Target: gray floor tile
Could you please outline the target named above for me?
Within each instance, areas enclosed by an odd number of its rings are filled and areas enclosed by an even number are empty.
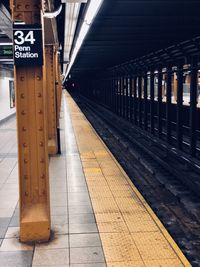
[[[2,243],[0,250],[1,252],[3,251],[7,252],[12,251],[32,251],[34,247],[33,245],[29,244],[21,243],[18,238],[9,238],[7,239],[5,238]]]
[[[65,187],[61,186],[58,186],[54,185],[56,186],[51,186],[50,188],[51,194],[60,193],[64,193],[65,192],[66,194],[67,190],[67,189],[66,185]]]
[[[32,267],[70,267],[70,265],[69,264],[65,264],[59,265],[61,264],[56,265],[58,264],[48,265],[41,265],[33,264]]]
[[[55,187],[54,186],[60,187],[67,188],[66,185],[66,181],[62,180],[60,181],[50,181],[51,187]]]
[[[79,172],[83,172],[83,170],[82,165],[80,161],[71,161],[67,162],[67,172],[73,171],[72,172],[75,170],[75,171],[81,173]]]
[[[71,195],[71,197],[69,196],[68,200],[69,206],[77,204],[81,205],[80,204],[80,203],[85,205],[89,205],[91,202],[89,196],[78,196],[78,192],[76,196],[74,194],[73,198]]]
[[[95,223],[95,218],[93,214],[89,213],[87,214],[77,214],[71,215],[70,213],[69,219],[69,223],[72,224],[86,224]]]
[[[74,186],[79,187],[86,186],[87,185],[85,181],[81,179],[70,179],[72,180],[68,180],[68,187],[76,187]]]
[[[14,217],[19,216],[19,208],[16,208],[13,214],[13,216],[16,216]]]
[[[74,170],[71,170],[67,172],[67,177],[68,181],[78,180],[83,181],[85,180],[85,175],[84,177],[83,171],[82,169],[78,169],[78,171]]]
[[[19,217],[17,216],[13,216],[9,224],[10,227],[18,227],[19,225]]]
[[[75,233],[94,233],[98,232],[97,227],[95,223],[90,223],[92,224],[70,224],[69,227],[69,232],[70,234]]]
[[[14,208],[9,208],[11,209],[5,208],[0,208],[0,218],[11,217],[13,216]],[[1,191],[0,193],[1,195]]]
[[[80,158],[79,154],[75,154],[71,155],[67,155],[66,157],[67,161],[67,164],[71,164],[69,163],[72,162],[79,161],[80,163]]]
[[[33,266],[38,266],[42,265],[51,266],[56,265],[58,266],[65,265],[69,264],[69,249],[50,249],[48,250],[39,250],[35,251],[33,259]]]
[[[71,234],[70,237],[70,247],[92,247],[90,246],[95,247],[101,246],[101,242],[100,239],[99,234],[93,233],[89,233],[91,234]]]
[[[19,251],[15,252],[1,252],[0,255],[0,267],[31,267],[32,259],[33,252],[31,251]]]
[[[51,215],[54,216],[66,216],[67,218],[68,212],[68,208],[65,206],[52,206],[51,209]]]
[[[8,217],[4,217],[6,218],[0,218],[0,227],[7,227],[9,224],[10,218]]]
[[[7,231],[8,226],[9,224],[10,218],[0,218],[0,238],[4,238]]]
[[[49,242],[38,244],[36,244],[35,249],[36,250],[41,250],[58,249],[69,248],[69,239],[68,235],[55,235],[53,239]]]
[[[104,257],[104,255],[101,247],[90,247],[86,248],[71,248],[70,253],[70,259],[71,263],[103,263],[105,262]]]
[[[68,192],[68,196],[69,200],[73,199],[72,200],[76,199],[81,201],[80,202],[84,201],[84,200],[89,198],[89,192],[87,191],[85,192]]]
[[[69,215],[74,214],[82,214],[89,213],[93,213],[93,210],[91,204],[87,205],[80,205],[80,203],[77,203],[77,205],[73,205],[69,206]]]
[[[78,187],[68,187],[68,192],[71,193],[75,193],[88,192],[88,188],[85,186],[82,186]]]
[[[8,227],[5,237],[6,238],[19,238],[19,227]]]
[[[63,206],[67,206],[68,203],[66,199],[61,199],[57,200],[52,200],[50,201],[51,205],[51,206],[56,207]]]
[[[51,228],[54,234],[59,235],[68,234],[69,232],[69,228],[67,223],[65,224],[58,224],[52,225],[52,226]]]
[[[69,223],[68,222],[68,217],[66,216],[51,216],[52,224],[53,225],[58,225],[56,224],[61,225]]]

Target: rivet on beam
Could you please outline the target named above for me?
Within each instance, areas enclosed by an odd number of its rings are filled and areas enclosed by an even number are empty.
[[[43,142],[42,141],[39,143],[41,147],[43,146]]]

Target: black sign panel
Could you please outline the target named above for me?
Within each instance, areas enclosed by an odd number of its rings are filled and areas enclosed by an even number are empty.
[[[42,32],[41,25],[37,26],[37,25],[15,24],[14,23],[13,30],[13,39],[14,53],[13,51],[14,57],[14,64],[17,65],[43,65],[43,53]]]

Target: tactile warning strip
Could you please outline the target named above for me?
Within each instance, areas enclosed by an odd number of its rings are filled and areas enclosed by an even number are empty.
[[[145,200],[129,179],[126,174],[105,145],[79,109],[71,97],[66,93],[66,100],[68,104],[76,138],[89,191],[102,243],[107,264],[108,267],[145,266],[153,267],[154,266],[170,267],[191,266],[183,254],[149,206]]]

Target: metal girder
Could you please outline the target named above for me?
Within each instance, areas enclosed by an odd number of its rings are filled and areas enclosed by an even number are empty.
[[[0,27],[1,31],[3,31],[12,41],[12,26],[11,17],[7,9],[6,9],[2,3],[0,3]]]
[[[45,59],[44,66],[32,66],[34,65],[23,66],[15,65],[14,70],[16,97],[17,114],[18,148],[19,176],[19,187],[20,196],[19,200],[20,216],[20,241],[47,241],[50,237],[50,211],[49,188],[48,155],[47,146],[47,123],[46,119],[47,115],[46,104],[45,82],[46,78],[45,69]],[[12,10],[12,17],[13,21],[23,21],[27,24],[43,24],[42,11],[44,4],[44,0],[10,0],[10,6]]]
[[[59,41],[58,43],[57,25],[56,20],[55,18],[50,19],[48,18],[44,18],[44,28],[45,36],[44,34],[45,39],[44,42],[45,40],[45,45],[58,45]]]
[[[56,75],[56,66],[55,55],[56,51],[54,46],[52,45],[47,45],[45,46],[46,66],[46,70],[47,68],[46,75],[46,88],[47,106],[47,110],[48,130],[48,152],[51,156],[57,153],[57,130],[56,132],[57,126],[57,122],[56,101],[56,89],[55,85]]]

